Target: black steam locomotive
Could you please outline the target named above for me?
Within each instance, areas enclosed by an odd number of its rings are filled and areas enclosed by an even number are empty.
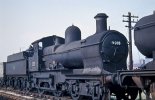
[[[105,100],[109,99],[113,94],[119,100],[123,99],[128,100],[134,100],[141,91],[146,91],[148,97],[149,97],[150,89],[154,85],[154,81],[155,74],[153,62],[151,62],[145,66],[143,70],[135,70],[131,71],[127,70],[126,62],[128,53],[128,42],[124,35],[117,31],[113,30],[107,30],[107,20],[108,16],[104,13],[100,13],[95,16],[96,22],[96,33],[90,36],[85,39],[81,40],[81,32],[79,28],[73,25],[67,28],[65,32],[65,39],[61,37],[53,35],[54,36],[45,37],[32,43],[29,48],[25,51],[21,52],[8,56],[7,60],[4,64],[4,71],[3,86],[10,87],[23,90],[35,91],[36,90],[40,93],[48,92],[56,96],[61,96],[70,95],[73,100],[83,100],[83,98],[90,100]],[[152,20],[146,17],[138,22],[135,27],[135,41],[136,45],[140,50],[144,54],[149,57],[154,57],[152,52],[155,50],[154,46],[150,45],[151,49],[146,45],[155,42],[153,38],[155,30],[154,23],[151,22],[155,19],[154,15],[151,15]],[[150,32],[152,39],[148,36],[145,36],[147,32]],[[143,38],[147,39],[143,45]],[[139,35],[143,33],[143,36]]]

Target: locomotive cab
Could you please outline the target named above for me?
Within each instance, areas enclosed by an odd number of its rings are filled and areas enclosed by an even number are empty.
[[[58,45],[63,44],[65,40],[62,38],[54,35],[54,36],[45,37],[32,43],[32,44],[28,50],[26,51],[29,52],[30,52],[28,60],[29,60],[29,71],[36,71],[45,70],[46,68],[44,64],[43,56],[43,52],[44,48],[45,48],[52,45]]]

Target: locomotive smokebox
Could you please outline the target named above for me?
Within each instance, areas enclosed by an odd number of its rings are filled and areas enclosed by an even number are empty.
[[[153,53],[155,50],[155,44],[154,46],[155,40],[155,12],[154,14],[147,16],[144,17],[139,20],[136,24],[134,28],[134,36],[135,44],[140,52],[145,56],[149,58],[152,58],[153,57]]]
[[[96,33],[100,33],[104,31],[107,31],[107,20],[108,16],[104,13],[100,13],[98,14],[94,17],[96,20]]]

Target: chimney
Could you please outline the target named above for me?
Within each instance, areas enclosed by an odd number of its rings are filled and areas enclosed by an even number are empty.
[[[107,31],[107,20],[108,16],[104,13],[99,13],[94,17],[96,20],[96,33],[100,33],[104,31]]]

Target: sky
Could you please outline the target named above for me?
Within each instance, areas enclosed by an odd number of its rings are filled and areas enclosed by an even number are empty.
[[[97,13],[105,13],[109,16],[108,21],[108,25],[112,30],[116,30],[122,32],[127,38],[127,32],[128,32],[126,27],[123,27],[128,23],[124,23],[122,22],[123,18],[122,15],[127,13],[130,12],[134,15],[141,17],[152,14],[155,9],[155,0],[0,0],[0,62],[6,61],[8,55],[19,52],[20,50],[24,50],[27,49],[32,42],[40,38],[53,35],[57,35],[62,37],[66,36],[64,34],[67,27],[71,26],[73,24],[81,29],[82,35],[82,39],[83,39],[95,33],[96,29],[94,17]],[[142,56],[136,49],[136,47],[133,47],[134,59],[134,63],[137,63]]]

